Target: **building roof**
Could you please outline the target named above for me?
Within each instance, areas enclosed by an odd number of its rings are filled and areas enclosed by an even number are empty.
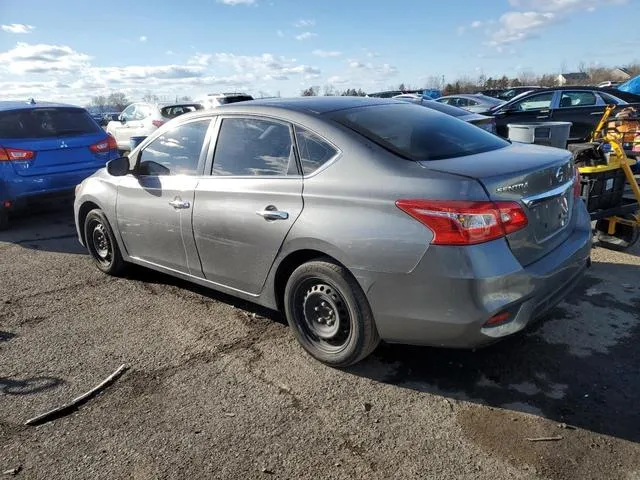
[[[573,73],[562,73],[561,76],[565,78],[567,80],[584,80],[589,79],[589,77],[587,73],[583,72],[577,72]]]

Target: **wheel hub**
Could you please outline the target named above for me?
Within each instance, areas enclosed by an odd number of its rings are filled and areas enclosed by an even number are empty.
[[[303,307],[304,316],[308,327],[317,337],[327,340],[333,339],[340,331],[341,316],[340,312],[342,308],[341,301],[338,295],[329,285],[321,284],[317,284],[308,289],[304,296]]]
[[[110,245],[109,240],[102,224],[95,225],[93,232],[93,242],[96,254],[103,260],[108,260],[110,253]]]

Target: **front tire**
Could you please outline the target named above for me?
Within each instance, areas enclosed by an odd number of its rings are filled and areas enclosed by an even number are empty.
[[[103,272],[110,275],[117,276],[121,275],[126,268],[126,264],[123,259],[118,245],[112,230],[106,217],[102,211],[98,209],[94,209],[89,212],[85,219],[84,226],[84,230],[85,242],[90,255],[95,265]]]
[[[284,296],[285,313],[288,323],[302,347],[314,358],[332,367],[345,367],[355,364],[366,357],[375,350],[380,341],[371,310],[364,293],[353,276],[343,267],[329,260],[317,260],[303,264],[292,273],[286,285]]]

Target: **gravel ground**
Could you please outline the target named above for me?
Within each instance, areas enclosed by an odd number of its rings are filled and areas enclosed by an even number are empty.
[[[369,360],[347,371],[330,369],[307,357],[298,347],[279,314],[140,268],[125,279],[110,278],[93,267],[75,237],[72,215],[67,210],[17,219],[10,231],[0,233],[0,472],[19,467],[18,478],[94,479],[219,478],[229,479],[278,478],[301,479],[379,478],[560,479],[640,479],[640,417],[636,403],[640,395],[639,317],[640,292],[638,251],[628,255],[595,248],[593,267],[577,290],[546,319],[523,334],[476,352],[382,345]],[[101,381],[124,362],[132,367],[115,383],[74,413],[37,427],[22,426],[25,420],[76,397]],[[526,438],[562,436],[555,442],[530,442]]]

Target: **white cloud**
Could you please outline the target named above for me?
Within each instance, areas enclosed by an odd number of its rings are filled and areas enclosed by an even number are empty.
[[[14,24],[1,25],[0,28],[5,32],[16,34],[27,34],[32,32],[35,28],[34,26],[26,24],[22,24],[12,23]]]
[[[197,53],[190,58],[189,58],[187,62],[188,64],[205,66],[209,65],[213,56],[214,55],[210,54]]]
[[[316,23],[315,20],[309,19],[311,20],[306,20],[302,19],[295,22],[294,22],[293,26],[297,28],[313,27]]]
[[[327,83],[331,85],[343,85],[351,83],[352,81],[350,78],[338,76],[332,76],[327,79]]]
[[[299,75],[299,74],[316,76],[321,74],[320,69],[310,66],[302,64],[297,64],[295,59],[291,59],[281,56],[275,56],[271,54],[263,54],[259,56],[240,56],[228,53],[217,53],[214,57],[217,62],[224,65],[229,65],[238,72],[251,72],[261,76],[271,75],[274,79],[276,75]]]
[[[492,33],[490,37],[489,45],[494,46],[511,43],[524,40],[535,36],[546,27],[558,20],[557,14],[549,12],[537,12],[529,11],[527,12],[508,12],[501,16],[499,20],[499,28]]]
[[[301,34],[296,36],[295,38],[298,40],[304,40],[312,38],[317,36],[317,34],[312,32],[305,32]]]
[[[278,37],[283,38],[285,36],[282,30],[277,30],[277,32],[276,32]]]
[[[166,53],[166,55],[175,55],[175,52],[171,51],[173,50],[168,50],[164,53]]]
[[[140,36],[139,39],[140,42],[145,42],[149,39],[145,36]]]
[[[464,26],[459,26],[456,31],[458,35],[463,35],[466,31],[466,27]]]
[[[54,73],[75,71],[87,66],[91,56],[78,52],[68,46],[64,46],[44,44],[31,44],[20,42],[13,49],[0,53],[0,70],[2,66],[11,73],[21,75],[29,73]]]
[[[470,26],[472,27],[470,28],[478,28],[482,26],[483,24],[483,22],[481,21],[473,21]]]
[[[350,68],[356,70],[365,70],[371,73],[374,79],[380,80],[388,78],[397,75],[398,71],[396,67],[386,63],[379,65],[375,65],[371,63],[364,63],[360,61],[352,59],[348,59],[347,62]]]
[[[217,0],[218,2],[223,4],[232,6],[241,5],[252,5],[256,4],[256,0]]]
[[[343,52],[337,51],[329,51],[318,49],[317,49],[312,52],[313,55],[318,56],[323,58],[336,57],[341,56]]]

